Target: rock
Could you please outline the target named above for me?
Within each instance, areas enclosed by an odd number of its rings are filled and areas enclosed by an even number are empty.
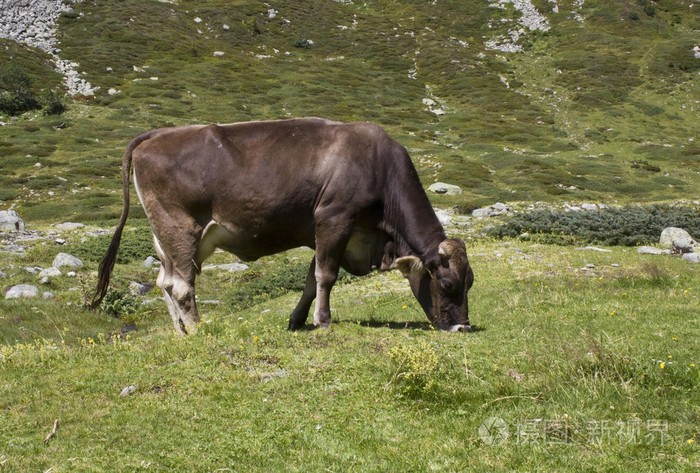
[[[136,387],[133,385],[131,385],[126,387],[121,391],[120,396],[121,397],[123,397],[128,396],[136,392]]]
[[[700,253],[686,253],[682,255],[682,259],[692,263],[700,263]]]
[[[40,284],[44,285],[48,285],[51,284],[51,281],[49,277],[47,276],[45,276],[40,279]]]
[[[12,210],[8,210],[6,211],[0,211],[0,231],[21,232],[25,232],[25,223],[19,216],[16,211]]]
[[[434,209],[435,213],[435,214],[440,222],[443,226],[447,226],[452,224],[452,215],[446,211],[441,209]]]
[[[580,248],[576,248],[577,250],[582,251],[593,251],[609,253],[613,250],[605,249],[593,246],[588,246]]]
[[[148,256],[144,262],[143,265],[144,267],[149,268],[156,266],[160,266],[160,261],[152,256]]]
[[[428,190],[433,193],[445,195],[457,195],[462,194],[462,189],[458,186],[441,182],[437,182],[429,186]]]
[[[511,208],[505,204],[500,202],[484,208],[476,209],[471,212],[473,217],[481,218],[492,217],[502,215],[510,212]]]
[[[49,300],[54,298],[55,297],[53,293],[49,291],[46,291],[42,293],[42,298],[46,300]]]
[[[52,267],[59,268],[63,266],[67,266],[73,268],[79,268],[83,266],[83,262],[78,258],[69,254],[65,253],[59,253],[55,258],[53,262]]]
[[[40,277],[57,277],[62,275],[61,271],[58,268],[54,267],[48,267],[50,268],[43,269],[39,274]]]
[[[204,265],[203,270],[209,270],[218,269],[233,272],[243,271],[249,269],[248,265],[241,263],[230,263],[228,264],[214,264]]]
[[[58,238],[54,240],[56,244],[63,245],[66,243],[66,240],[61,238]]]
[[[5,297],[6,299],[29,298],[33,298],[38,296],[39,291],[37,287],[32,285],[17,285],[12,287],[6,292]]]
[[[0,272],[0,278],[6,278],[7,276],[7,274],[5,272],[1,271]]]
[[[131,281],[129,287],[129,289],[132,294],[141,296],[145,294],[152,289],[153,285],[146,283],[140,283],[135,281]]]
[[[71,231],[86,227],[85,226],[85,225],[81,223],[71,222],[66,222],[55,225],[57,229],[65,231]]]
[[[226,54],[222,51],[214,51],[213,54],[214,57],[221,57],[225,55]]]
[[[637,248],[637,254],[658,255],[670,255],[672,250],[662,249],[658,248],[649,246],[642,246]]]
[[[680,228],[674,227],[668,227],[662,231],[659,242],[661,246],[669,248],[673,252],[682,254],[687,253],[692,253],[698,244],[691,236],[688,232]]]
[[[595,211],[599,209],[598,205],[596,204],[585,203],[581,205],[581,209],[585,210],[586,211]]]

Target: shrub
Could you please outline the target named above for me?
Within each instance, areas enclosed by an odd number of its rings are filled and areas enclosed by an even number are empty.
[[[113,317],[118,318],[136,313],[140,304],[136,297],[131,294],[128,290],[110,288],[107,292],[100,306],[99,310],[104,313]]]
[[[389,357],[396,366],[395,372],[391,380],[391,385],[402,395],[410,397],[420,397],[433,391],[437,385],[440,373],[440,358],[435,348],[425,340],[414,344],[403,343],[392,347],[389,351]]]
[[[66,106],[63,100],[62,95],[54,90],[50,89],[47,89],[42,92],[41,99],[41,103],[43,110],[46,115],[59,115],[66,111]]]
[[[0,112],[12,115],[15,115],[27,111],[36,109],[40,107],[39,103],[31,90],[32,80],[24,71],[24,70],[15,64],[11,62],[0,68]]]
[[[683,228],[693,235],[700,235],[700,212],[695,208],[662,205],[652,206],[627,206],[619,208],[610,208],[593,211],[571,211],[539,210],[529,213],[515,215],[507,222],[490,230],[489,235],[497,238],[518,237],[539,241],[544,243],[565,244],[594,244],[632,246],[655,243],[664,228],[672,226]]]

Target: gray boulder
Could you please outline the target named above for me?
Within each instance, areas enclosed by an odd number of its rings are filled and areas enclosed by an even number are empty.
[[[159,260],[152,256],[148,256],[145,261],[144,260],[143,266],[147,268],[155,267],[159,267],[161,264]]]
[[[48,267],[50,268],[43,269],[39,274],[40,277],[54,277],[61,276],[62,274],[60,270],[58,268],[54,267]]]
[[[59,253],[55,258],[52,265],[53,267],[58,268],[65,266],[73,268],[79,268],[83,266],[83,262],[78,258],[69,254],[65,253]]]
[[[691,236],[688,232],[683,229],[675,227],[668,227],[662,231],[659,242],[661,246],[671,249],[673,252],[682,254],[687,253],[692,253],[698,244]]]
[[[55,225],[57,229],[65,231],[71,231],[79,229],[85,227],[85,225],[81,223],[71,222],[66,222]]]
[[[30,298],[33,298],[38,296],[39,291],[37,287],[32,285],[26,285],[17,285],[12,287],[6,292],[5,297],[7,299]]]
[[[511,208],[507,205],[503,203],[499,202],[490,206],[478,209],[472,211],[472,217],[483,218],[492,217],[502,215],[510,212]]]
[[[19,216],[16,211],[12,210],[5,211],[0,211],[0,231],[19,232],[25,232],[25,223]]]
[[[686,253],[682,255],[682,258],[687,261],[693,263],[700,263],[700,253]]]
[[[428,190],[434,193],[444,195],[458,195],[462,194],[462,189],[458,186],[441,182],[437,182],[429,186]]]

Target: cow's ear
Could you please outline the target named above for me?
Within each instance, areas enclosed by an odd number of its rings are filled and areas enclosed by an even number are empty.
[[[419,275],[424,271],[424,267],[422,261],[418,257],[414,256],[405,256],[396,259],[392,267],[399,270],[405,278],[407,278],[412,275]]]

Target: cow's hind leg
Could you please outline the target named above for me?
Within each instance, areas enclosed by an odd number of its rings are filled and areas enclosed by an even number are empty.
[[[195,300],[195,291],[194,286],[197,269],[193,257],[197,247],[192,245],[192,257],[188,260],[182,257],[173,257],[171,252],[167,252],[167,247],[158,238],[154,238],[157,253],[161,261],[161,268],[157,280],[157,284],[162,290],[166,304],[170,313],[176,332],[183,334],[191,334],[196,332],[199,318]]]
[[[317,284],[315,274],[315,258],[313,258],[310,265],[306,278],[305,287],[300,300],[290,316],[288,330],[298,330],[304,327],[312,303],[316,296]]]

